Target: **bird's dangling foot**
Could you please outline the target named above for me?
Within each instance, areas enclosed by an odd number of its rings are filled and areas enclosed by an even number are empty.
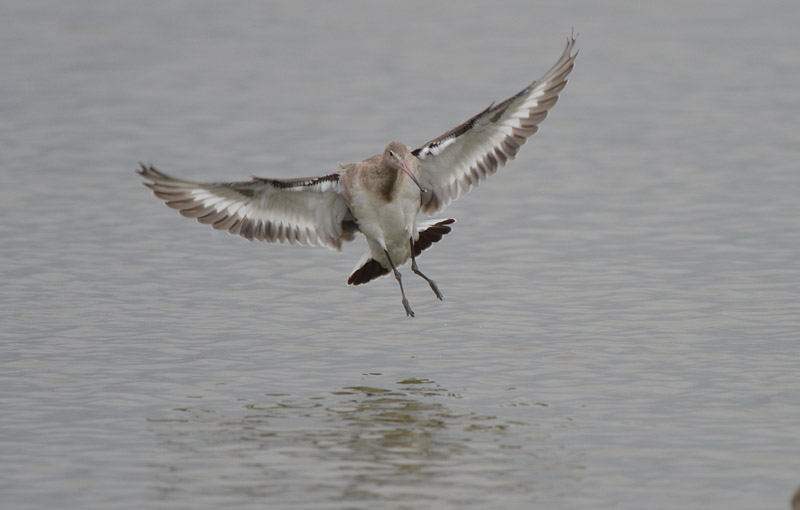
[[[411,267],[413,272],[421,277],[426,280],[429,284],[432,290],[436,296],[440,301],[443,300],[443,296],[438,287],[435,281],[431,279],[421,272],[418,267],[414,254],[414,249],[413,238],[411,241],[411,255],[412,263]]]
[[[404,290],[402,283],[402,278],[400,273],[397,269],[390,257],[388,251],[384,249],[384,252],[391,267],[393,271],[395,277],[399,285],[401,292],[402,299],[402,303],[407,314],[406,316],[415,317],[415,314],[411,308],[409,303],[405,295]]]

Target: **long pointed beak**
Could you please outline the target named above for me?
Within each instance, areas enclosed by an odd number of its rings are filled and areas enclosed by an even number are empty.
[[[409,169],[403,160],[399,160],[400,166],[404,173],[408,175],[412,180],[420,189],[422,193],[428,192],[427,191]]]

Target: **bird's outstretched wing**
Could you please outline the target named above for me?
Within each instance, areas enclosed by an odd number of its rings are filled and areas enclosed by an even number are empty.
[[[343,195],[338,173],[313,178],[280,180],[274,179],[254,178],[250,181],[227,183],[200,183],[171,177],[150,166],[142,165],[139,173],[150,182],[143,183],[154,191],[155,196],[164,200],[168,206],[178,210],[184,216],[194,218],[201,223],[253,240],[319,245],[340,249],[342,241],[352,240],[357,228]]]
[[[562,56],[547,73],[517,94],[496,105],[492,105],[460,125],[413,151],[420,161],[422,170],[419,180],[428,191],[422,198],[422,211],[428,215],[442,209],[459,196],[462,191],[468,191],[515,156],[520,147],[538,130],[538,126],[545,118],[549,109],[555,105],[559,93],[565,86],[578,52],[573,52],[576,37],[570,36]]]

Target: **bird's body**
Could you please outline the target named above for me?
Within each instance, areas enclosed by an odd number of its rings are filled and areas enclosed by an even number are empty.
[[[403,265],[410,257],[410,239],[416,241],[419,235],[416,229],[416,224],[421,196],[421,189],[400,170],[391,171],[380,164],[392,157],[386,154],[382,156],[376,156],[361,162],[344,165],[341,180],[344,185],[344,197],[349,207],[368,243],[372,257],[385,268],[391,268],[384,251],[388,251],[390,259],[397,265]],[[408,157],[410,170],[415,178],[419,178],[419,165],[409,148],[398,142],[394,142],[386,150]]]
[[[535,132],[565,85],[577,53],[571,53],[575,40],[571,37],[559,61],[541,78],[516,95],[495,106],[491,106],[457,127],[415,150],[400,142],[391,142],[382,153],[359,162],[342,165],[338,172],[319,177],[283,180],[259,178],[244,182],[222,183],[200,183],[172,178],[150,166],[143,165],[139,173],[151,182],[146,183],[156,195],[184,215],[249,239],[329,246],[336,249],[359,232],[365,236],[369,247],[347,281],[357,286],[392,271],[399,284],[406,314],[414,315],[406,299],[398,267],[411,259],[413,271],[426,280],[439,299],[443,297],[435,282],[419,271],[415,257],[451,230],[452,219],[417,221],[419,212],[430,214],[442,209],[463,191],[467,191],[515,156],[518,149]]]

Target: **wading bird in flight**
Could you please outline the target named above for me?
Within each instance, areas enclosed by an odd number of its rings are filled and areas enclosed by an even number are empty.
[[[417,220],[419,212],[429,215],[442,210],[462,193],[470,190],[515,156],[528,137],[534,134],[566,84],[577,54],[574,37],[570,37],[561,56],[549,71],[515,95],[482,111],[458,126],[414,150],[399,141],[390,142],[382,153],[356,163],[342,164],[337,172],[317,177],[288,179],[254,178],[249,181],[224,183],[201,183],[171,177],[144,163],[138,171],[148,182],[143,183],[158,197],[185,216],[251,240],[319,245],[339,250],[342,242],[353,240],[358,232],[365,236],[368,247],[348,279],[348,284],[359,285],[392,272],[399,285],[405,311],[408,316],[415,316],[406,297],[398,268],[410,259],[412,271],[427,281],[437,298],[444,299],[437,284],[419,269],[415,258],[450,231],[454,219]]]

